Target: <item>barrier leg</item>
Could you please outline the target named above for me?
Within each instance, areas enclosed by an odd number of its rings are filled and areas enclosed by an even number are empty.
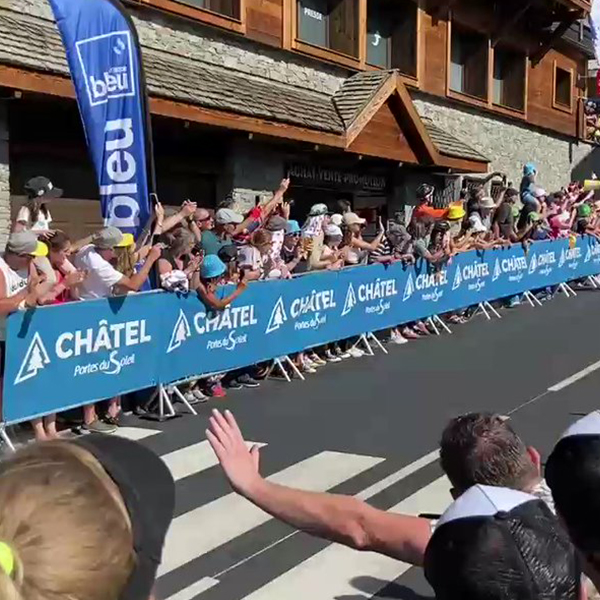
[[[367,334],[362,334],[354,345],[353,348],[359,347],[359,343],[364,345],[366,354],[370,356],[374,356],[374,352],[368,341],[367,336]]]
[[[432,321],[438,325],[449,334],[453,334],[451,330],[447,325],[437,314],[432,317]]]
[[[477,311],[481,311],[484,315],[488,321],[492,319],[491,318],[484,303],[479,303],[477,309]]]
[[[388,353],[387,349],[383,346],[377,337],[371,332],[367,333],[367,338],[372,340],[375,345],[382,351],[386,354],[388,354]]]
[[[429,317],[426,321],[434,331],[436,335],[440,336],[440,332],[437,327],[435,322],[432,317]]]
[[[282,359],[283,358],[284,359],[287,357],[282,357],[274,359],[272,368],[271,369],[271,373],[269,373],[269,377],[276,366],[277,367],[278,367],[282,375],[288,383],[292,381],[291,380],[283,364]]]
[[[587,280],[591,285],[594,289],[598,289],[599,287],[597,280],[593,277],[588,275]]]
[[[163,420],[166,418],[175,417],[176,413],[174,409],[168,394],[164,386],[161,384],[159,387],[159,419]],[[166,407],[169,413],[165,413],[165,407]]]
[[[566,297],[572,297],[570,296],[576,297],[577,295],[575,291],[566,283],[562,283],[558,286],[558,290],[563,292],[564,293]]]
[[[486,301],[483,303],[486,308],[499,319],[503,318],[502,317],[498,312],[491,304],[490,302]]]
[[[535,295],[528,291],[527,291],[522,294],[533,308],[537,306],[542,306],[542,303]]]
[[[284,358],[285,360],[290,366],[293,372],[303,381],[305,381],[305,377],[304,376],[293,361],[292,361],[290,357],[286,355]]]
[[[189,412],[190,412],[194,415],[198,414],[188,401],[186,400],[184,395],[181,392],[177,386],[173,386],[173,389],[174,393],[183,404],[185,405]]]
[[[7,433],[6,428],[6,424],[4,423],[0,423],[0,437],[4,443],[8,448],[11,452],[15,452],[15,448]]]

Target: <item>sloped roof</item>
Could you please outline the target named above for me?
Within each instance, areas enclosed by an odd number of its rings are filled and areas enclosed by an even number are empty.
[[[236,70],[144,47],[143,56],[148,87],[151,96],[169,99],[189,104],[293,125],[343,136],[386,82],[394,75],[394,71],[370,71],[359,73],[347,79],[333,96],[328,95],[258,77]],[[0,63],[69,77],[65,53],[55,22],[0,8]],[[469,160],[488,162],[480,153],[430,122],[425,122],[427,132],[440,153]]]
[[[364,108],[372,99],[389,77],[390,71],[367,71],[355,75],[345,80],[343,84],[333,96],[333,102],[347,129],[350,126]]]

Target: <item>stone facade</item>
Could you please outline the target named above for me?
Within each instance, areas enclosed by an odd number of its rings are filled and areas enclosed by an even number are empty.
[[[533,161],[538,167],[540,174],[539,183],[549,192],[558,190],[573,179],[591,176],[591,168],[584,167],[593,156],[596,162],[600,159],[594,146],[522,125],[468,108],[458,108],[428,97],[415,95],[414,102],[417,110],[422,116],[431,118],[442,128],[458,138],[464,140],[491,160],[489,172],[502,171],[515,186],[520,182],[523,164]]]
[[[8,235],[10,227],[10,218],[11,210],[10,206],[9,165],[9,140],[6,102],[0,101],[0,248],[4,248]]]

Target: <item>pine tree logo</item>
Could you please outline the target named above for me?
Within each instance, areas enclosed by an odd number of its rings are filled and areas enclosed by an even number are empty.
[[[458,289],[461,285],[463,280],[461,272],[460,266],[457,266],[457,267],[453,283],[452,290],[454,290]]]
[[[500,277],[502,273],[499,259],[496,259],[494,267],[493,275],[493,279],[491,280],[495,281]]]
[[[405,287],[403,295],[403,303],[407,300],[413,295],[415,291],[415,287],[412,275],[412,273],[409,273],[407,281]]]
[[[538,263],[536,254],[533,254],[531,259],[530,261],[528,273],[530,275],[534,274],[536,272]]]
[[[174,327],[167,351],[167,354],[177,349],[191,337],[191,331],[189,323],[182,309],[180,309],[179,315]]]
[[[352,284],[350,282],[347,292],[344,305],[341,316],[344,316],[351,312],[357,303],[356,295]]]
[[[36,376],[40,370],[44,369],[50,362],[49,356],[38,332],[36,332],[24,358],[14,383],[18,384]]]
[[[563,267],[566,261],[566,253],[564,249],[562,249],[559,261],[559,268]]]
[[[279,297],[274,307],[269,320],[265,334],[268,334],[279,329],[287,320],[287,316],[284,305],[283,298]]]

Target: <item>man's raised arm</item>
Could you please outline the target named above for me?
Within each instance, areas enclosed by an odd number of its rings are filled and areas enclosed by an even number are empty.
[[[381,511],[353,497],[324,493],[307,492],[275,484],[263,478],[259,472],[259,450],[256,445],[248,451],[240,430],[232,414],[227,410],[223,415],[214,409],[206,435],[233,489],[260,508],[274,517],[296,528],[316,536],[360,550],[377,552],[417,566],[422,565],[425,549],[431,536],[431,526],[428,520],[417,517]]]

